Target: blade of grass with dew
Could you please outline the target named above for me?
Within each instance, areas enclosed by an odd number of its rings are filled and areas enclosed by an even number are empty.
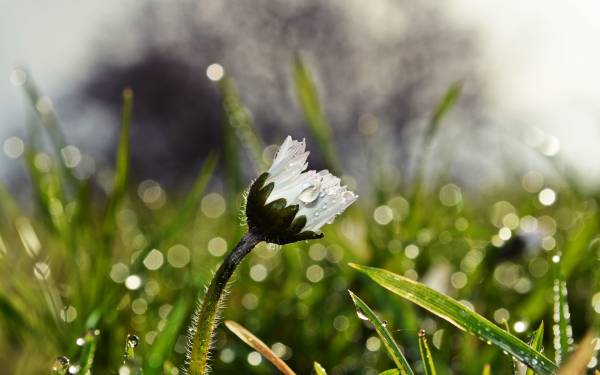
[[[52,230],[56,229],[53,225],[51,218],[50,211],[49,197],[45,192],[42,182],[42,174],[35,164],[36,151],[31,147],[27,147],[24,152],[26,168],[32,185],[34,198],[36,205],[45,225]]]
[[[541,353],[543,353],[543,343],[544,329],[544,325],[543,320],[540,324],[540,325],[536,331],[535,332],[532,340],[530,344],[531,347],[537,351]],[[531,368],[527,368],[526,375],[535,375],[535,373]]]
[[[455,82],[447,90],[442,98],[438,103],[426,130],[425,136],[427,146],[431,141],[431,140],[436,134],[443,119],[447,114],[455,105],[460,95],[462,88],[462,84],[459,82]]]
[[[93,331],[88,331],[84,337],[84,342],[80,361],[81,371],[82,374],[87,374],[91,369],[93,362],[96,349],[97,341],[97,337]]]
[[[230,320],[223,322],[227,328],[245,343],[258,352],[278,369],[283,375],[295,375],[295,374],[284,361],[279,358],[266,344],[245,328],[239,324]]]
[[[246,149],[254,165],[256,173],[260,173],[268,167],[262,156],[263,155],[264,145],[256,129],[254,122],[251,117],[247,108],[241,100],[234,82],[231,78],[225,77],[218,82],[223,96],[223,106],[227,122],[230,128],[237,137],[242,146]]]
[[[130,141],[131,125],[133,102],[133,91],[130,89],[124,89],[122,95],[123,102],[122,109],[122,119],[116,158],[115,173],[113,188],[110,196],[108,200],[105,213],[104,228],[104,233],[110,233],[114,232],[116,211],[126,191],[130,162]]]
[[[568,236],[561,260],[561,265],[565,279],[569,279],[577,266],[588,257],[584,254],[589,248],[594,239],[597,234],[597,230],[599,223],[598,214],[585,219],[581,227]],[[547,291],[545,285],[541,285],[533,291],[524,303],[520,304],[516,311],[516,315],[521,316],[526,316],[532,320],[538,320],[545,312]]]
[[[586,374],[587,366],[596,351],[595,348],[595,335],[593,331],[589,331],[586,335],[580,342],[576,351],[572,354],[567,362],[562,366],[560,368],[557,375],[575,375]]]
[[[547,358],[516,337],[510,334],[459,302],[428,287],[415,281],[386,270],[354,264],[349,265],[361,272],[383,287],[409,301],[418,305],[463,330],[472,334],[482,340],[494,345],[516,357],[521,361],[542,375],[549,375],[554,373],[557,368],[555,364]]]
[[[162,374],[163,370],[162,366],[170,354],[178,337],[179,333],[187,318],[190,307],[191,298],[181,298],[169,313],[165,327],[159,334],[150,348],[144,366],[143,374],[148,375],[157,374]]]
[[[387,351],[390,357],[403,375],[410,375],[414,374],[408,362],[397,344],[384,324],[368,305],[352,292],[353,291],[348,290],[349,293],[357,310],[357,314],[361,314],[372,323],[376,331],[382,340]]]
[[[558,366],[566,360],[572,348],[573,342],[573,334],[570,319],[570,311],[567,299],[567,289],[566,282],[559,264],[560,260],[560,256],[556,255],[552,258],[553,271],[555,275],[553,289],[553,314],[554,326],[553,328],[554,338],[553,342],[555,351],[555,361]]]
[[[400,375],[400,371],[397,369],[389,369],[379,373],[378,375]]]
[[[40,91],[28,72],[21,68],[26,77],[23,86],[24,91],[38,119],[50,138],[51,144],[54,150],[55,158],[59,168],[62,192],[67,198],[73,192],[77,184],[77,180],[70,169],[66,165],[63,151],[67,145],[64,135],[60,127],[50,99],[42,95]]]
[[[519,375],[519,366],[522,364],[513,356],[511,356],[511,358],[513,366],[513,375]],[[511,334],[510,326],[507,320],[503,318],[502,323],[502,324],[507,333]]]
[[[307,122],[309,129],[317,142],[329,169],[335,174],[339,174],[340,166],[334,144],[331,128],[325,115],[322,110],[313,78],[308,66],[303,60],[300,55],[296,55],[293,65],[293,73],[296,92],[300,106]]]
[[[435,365],[427,340],[426,335],[424,330],[420,330],[418,334],[419,350],[421,358],[423,365],[425,375],[437,375],[437,371]]]
[[[327,373],[324,367],[317,362],[315,361],[313,365],[314,373],[316,375],[327,375]]]
[[[415,163],[414,178],[414,182],[410,196],[411,206],[417,207],[421,207],[421,200],[422,188],[425,171],[425,165],[428,157],[432,142],[439,129],[441,123],[447,114],[454,106],[460,96],[462,85],[458,82],[451,85],[438,103],[424,132],[421,152],[417,153],[417,158]],[[419,226],[422,218],[422,210],[417,210],[415,215],[411,215],[411,224]]]

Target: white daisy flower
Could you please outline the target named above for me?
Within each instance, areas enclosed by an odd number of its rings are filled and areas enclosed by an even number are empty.
[[[322,237],[320,230],[324,225],[332,222],[336,216],[341,213],[357,199],[357,195],[340,184],[340,179],[327,171],[306,170],[308,165],[307,160],[309,152],[305,150],[305,141],[295,141],[289,135],[279,149],[268,171],[260,176],[253,184],[248,197],[246,211],[249,227],[252,232],[263,237],[266,241],[281,244],[293,242],[304,239],[317,238]]]

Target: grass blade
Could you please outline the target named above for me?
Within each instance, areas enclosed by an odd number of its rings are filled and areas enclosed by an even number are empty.
[[[426,145],[428,145],[431,140],[438,130],[440,124],[443,119],[449,111],[453,108],[457,101],[460,96],[461,91],[462,87],[461,83],[457,82],[449,87],[440,101],[439,101],[426,130],[425,138],[426,140]]]
[[[241,100],[233,80],[227,77],[220,80],[220,86],[223,97],[223,105],[227,123],[232,131],[227,134],[233,133],[238,137],[239,141],[247,150],[253,162],[257,173],[260,173],[268,167],[262,157],[264,148],[263,142],[259,136],[254,123],[247,109]]]
[[[97,342],[97,338],[96,334],[92,331],[88,331],[84,337],[84,341],[82,353],[80,361],[81,371],[82,375],[88,373],[91,369],[93,363]]]
[[[420,330],[418,334],[419,342],[419,350],[421,358],[424,368],[424,373],[427,375],[437,375],[436,367],[435,366],[427,340],[425,330]]]
[[[557,369],[554,363],[519,339],[494,324],[457,301],[415,281],[382,269],[353,264],[349,265],[368,276],[378,284],[407,300],[418,305],[436,315],[446,320],[457,327],[472,334],[482,340],[498,347],[514,356],[540,374],[545,375],[553,374]]]
[[[483,369],[482,371],[482,375],[491,375],[491,368],[490,364],[486,364]]]
[[[123,98],[122,121],[117,152],[114,183],[113,189],[108,201],[105,216],[105,233],[112,233],[115,223],[115,213],[117,208],[125,193],[126,189],[129,172],[130,158],[130,144],[131,122],[133,103],[133,93],[131,89],[125,89],[122,94]]]
[[[595,336],[593,331],[589,331],[581,341],[578,346],[578,349],[571,355],[569,359],[558,371],[557,375],[574,375],[585,374],[587,369],[588,364],[595,352]]]
[[[536,331],[530,345],[532,348],[541,353],[543,352],[543,347],[544,325],[542,320],[539,327]],[[534,371],[532,369],[528,368],[526,372],[526,375],[535,375]]]
[[[168,321],[164,329],[160,332],[148,353],[143,372],[146,375],[159,374],[163,374],[163,364],[170,354],[177,339],[182,326],[187,318],[191,299],[187,298],[181,298],[177,304],[173,308],[168,317]]]
[[[401,372],[397,369],[389,369],[379,373],[378,375],[399,375],[400,373]]]
[[[566,282],[559,268],[559,264],[554,263],[556,277],[554,281],[553,292],[553,313],[554,325],[553,329],[554,337],[555,362],[559,365],[566,360],[572,348],[573,342],[573,334],[570,319],[570,312],[567,300],[567,291]]]
[[[297,55],[294,61],[293,68],[294,81],[298,100],[310,130],[318,144],[328,167],[334,174],[338,174],[340,170],[340,166],[336,156],[337,154],[335,150],[331,129],[326,117],[321,108],[315,84],[309,69],[301,57]]]
[[[257,351],[277,368],[283,375],[295,375],[295,374],[284,361],[279,358],[271,349],[258,338],[245,328],[236,322],[228,320],[224,323],[226,327],[245,343]]]
[[[354,303],[358,313],[361,314],[369,320],[374,326],[376,331],[382,340],[388,353],[395,364],[400,371],[402,375],[412,375],[413,372],[405,357],[397,344],[384,324],[368,305],[352,292],[348,291]]]
[[[66,138],[64,134],[60,128],[58,120],[51,101],[48,97],[44,96],[35,83],[28,72],[21,68],[17,68],[24,73],[26,78],[23,87],[25,93],[40,123],[45,131],[49,136],[58,166],[62,191],[67,196],[72,193],[77,184],[77,180],[70,169],[66,165],[63,155],[63,151],[67,145]]]
[[[327,375],[327,373],[325,369],[317,362],[314,362],[313,369],[314,367],[314,373],[317,375]]]

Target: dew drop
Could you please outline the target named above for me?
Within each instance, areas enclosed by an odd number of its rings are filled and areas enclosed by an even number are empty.
[[[81,346],[82,346],[86,343],[85,342],[84,338],[80,337],[76,339],[76,345]]]
[[[138,336],[133,334],[129,334],[127,337],[127,344],[128,348],[136,348],[139,343],[139,338]]]
[[[357,308],[356,312],[359,319],[366,321],[368,321],[368,317],[364,314],[362,310],[358,309]]]
[[[124,364],[126,364],[130,362],[134,359],[135,355],[135,349],[138,345],[139,343],[139,337],[136,335],[132,334],[128,334],[127,336],[125,348],[124,359]]]
[[[308,185],[310,184],[306,184],[303,186],[303,190],[298,197],[298,199],[302,202],[306,204],[314,202],[319,196],[320,192],[320,184]]]
[[[66,374],[68,369],[69,369],[70,361],[66,356],[59,356],[53,361],[52,368],[52,373],[61,375]]]

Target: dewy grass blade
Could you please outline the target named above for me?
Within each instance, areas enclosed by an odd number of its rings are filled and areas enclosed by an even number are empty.
[[[553,315],[554,325],[553,329],[554,337],[555,362],[559,365],[566,360],[573,345],[573,334],[570,319],[570,312],[567,300],[567,289],[566,282],[560,268],[560,256],[556,255],[552,258],[554,269],[555,277],[553,289]]]
[[[226,327],[245,343],[254,349],[270,362],[284,375],[295,375],[295,374],[284,361],[279,358],[271,349],[252,333],[236,322],[228,320],[224,323]]]
[[[418,334],[419,350],[424,369],[424,373],[427,375],[437,375],[437,371],[431,353],[427,340],[425,330],[420,330]]]
[[[352,292],[348,291],[354,303],[357,310],[357,314],[361,314],[373,324],[378,334],[382,340],[387,351],[402,375],[412,375],[413,372],[405,357],[383,322],[380,319],[372,310],[371,308]]]
[[[543,344],[544,328],[544,324],[542,320],[539,327],[535,332],[534,336],[530,344],[531,347],[537,351],[541,353],[543,352]],[[535,375],[534,371],[530,368],[528,368],[526,372],[526,375]]]
[[[437,131],[442,120],[446,115],[454,106],[460,96],[461,91],[462,87],[461,83],[457,82],[450,86],[438,104],[429,124],[426,131],[426,139],[428,142],[431,141],[431,137],[433,137]]]
[[[327,373],[323,366],[318,363],[319,362],[314,362],[314,364],[313,366],[315,375],[327,375]]]
[[[231,78],[226,77],[219,81],[223,99],[223,105],[226,119],[231,131],[226,132],[229,135],[236,135],[240,143],[246,148],[254,164],[257,174],[268,167],[263,159],[263,150],[265,148],[247,108],[242,102],[240,98],[234,82]]]
[[[115,217],[115,212],[125,193],[126,189],[129,172],[130,156],[130,144],[131,122],[133,103],[133,93],[131,89],[125,89],[123,92],[123,98],[122,121],[116,159],[114,184],[112,192],[107,205],[105,216],[105,232],[112,232],[114,225]]]
[[[597,334],[591,329],[579,343],[577,350],[573,352],[569,359],[558,371],[558,375],[586,374],[587,366],[590,361],[597,352],[596,346],[597,344]],[[596,369],[596,374],[599,372]]]
[[[331,129],[326,117],[321,108],[315,84],[308,67],[300,56],[296,56],[293,66],[294,82],[299,103],[302,109],[310,130],[318,143],[320,149],[331,172],[335,174],[339,173],[340,167],[335,148]]]
[[[382,269],[353,264],[349,265],[360,271],[385,288],[415,304],[446,320],[457,327],[474,335],[484,341],[494,345],[514,356],[541,375],[547,375],[554,374],[557,369],[556,365],[547,358],[516,337],[506,332],[499,327],[455,300],[415,281]]]
[[[91,370],[94,358],[96,348],[97,340],[97,332],[93,331],[88,331],[82,340],[84,340],[82,353],[80,362],[81,370],[80,370],[82,374],[86,374]]]
[[[169,313],[166,326],[158,335],[151,347],[147,355],[147,359],[144,364],[143,375],[159,374],[163,374],[163,364],[170,355],[177,340],[181,329],[187,318],[190,305],[191,298],[181,298]]]

